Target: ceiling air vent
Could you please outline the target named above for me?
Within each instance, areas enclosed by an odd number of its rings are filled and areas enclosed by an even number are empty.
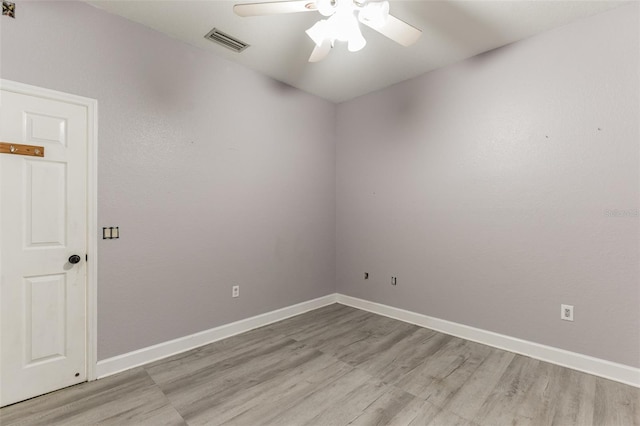
[[[249,44],[241,41],[221,31],[214,27],[209,33],[205,35],[206,39],[213,41],[236,52],[240,52],[249,47]]]

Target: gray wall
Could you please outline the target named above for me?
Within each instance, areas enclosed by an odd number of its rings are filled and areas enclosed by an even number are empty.
[[[99,226],[121,226],[121,240],[100,242],[98,314],[99,360],[324,295],[335,292],[335,164],[334,105],[145,28],[82,3],[46,2],[19,2],[16,21],[2,17],[1,74],[3,78],[94,98],[99,101]],[[241,298],[231,300],[231,285],[241,285]]]
[[[639,9],[637,3],[589,18],[340,105],[337,112],[337,281],[339,292],[448,320],[629,365],[640,366],[639,206]],[[560,321],[560,303],[575,305],[575,322]],[[608,217],[607,209],[624,210],[628,217]],[[397,288],[389,285],[391,275],[398,276]],[[365,270],[372,275],[369,281],[362,280]]]

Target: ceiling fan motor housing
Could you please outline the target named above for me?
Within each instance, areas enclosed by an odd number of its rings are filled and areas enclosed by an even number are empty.
[[[293,0],[258,3],[238,4],[234,6],[234,11],[242,17],[289,13],[306,12],[315,10],[328,19],[322,19],[306,31],[307,35],[313,40],[315,47],[308,62],[318,62],[328,55],[336,40],[346,42],[349,51],[356,52],[365,47],[366,41],[361,32],[359,22],[375,30],[383,35],[404,46],[410,46],[422,35],[420,30],[389,14],[389,2],[385,0],[380,1],[364,0],[317,0],[313,1],[305,0]]]

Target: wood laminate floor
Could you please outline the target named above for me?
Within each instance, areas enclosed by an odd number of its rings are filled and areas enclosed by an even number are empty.
[[[1,425],[85,425],[98,424],[121,425],[323,425],[640,425],[640,389],[493,348],[338,304],[335,304],[101,380],[75,386],[1,409],[0,420]]]

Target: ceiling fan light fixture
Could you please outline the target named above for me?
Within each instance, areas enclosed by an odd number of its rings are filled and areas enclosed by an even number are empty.
[[[317,47],[322,47],[327,41],[333,45],[335,40],[347,42],[349,52],[356,52],[365,47],[366,41],[361,32],[358,20],[355,15],[356,7],[353,0],[316,0],[316,6],[320,9],[326,10],[331,9],[331,14],[328,19],[319,21],[306,31],[307,35],[313,40]]]
[[[332,38],[345,42],[347,42],[353,39],[359,35],[361,36],[360,30],[358,22],[353,13],[349,13],[339,12],[341,13],[336,13],[327,20],[332,34]]]
[[[327,17],[332,15],[335,12],[334,3],[332,0],[316,0],[315,4],[318,11],[318,12]]]
[[[232,8],[236,14],[242,17],[316,11],[320,13],[327,19],[322,19],[306,30],[307,35],[311,38],[315,45],[308,62],[317,62],[325,58],[337,40],[347,43],[347,47],[350,52],[357,52],[366,46],[367,42],[363,36],[360,27],[361,23],[403,46],[409,46],[415,43],[422,33],[419,29],[397,18],[389,13],[389,0],[279,0],[271,1],[260,0],[256,3],[237,4]]]
[[[366,39],[362,36],[361,32],[360,34],[354,37],[348,41],[348,50],[351,52],[356,52],[362,49],[366,46]]]
[[[362,35],[358,21],[353,13],[341,14],[337,13],[329,19],[329,20],[333,27],[335,39],[348,43],[348,50],[352,52],[358,51],[365,47],[366,41]]]

